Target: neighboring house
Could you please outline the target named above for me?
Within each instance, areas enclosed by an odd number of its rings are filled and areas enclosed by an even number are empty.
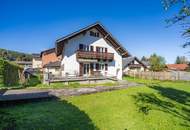
[[[106,76],[114,76],[118,78],[116,79],[122,79],[122,58],[128,57],[130,55],[120,43],[106,30],[104,26],[99,23],[95,23],[82,29],[57,40],[55,48],[43,52],[42,55],[42,63],[43,65],[48,64],[51,58],[51,62],[59,61],[61,62],[60,67],[61,75],[64,76],[72,75],[79,76],[95,76],[99,75]],[[50,55],[48,56],[44,57],[46,56],[44,55]]]
[[[60,65],[61,67],[61,62],[59,61],[54,61],[56,62],[51,62],[43,66],[43,67],[45,70],[44,71],[54,75],[59,75],[57,76],[61,75],[61,69]]]
[[[140,61],[148,68],[146,69],[150,69],[151,65],[149,61]]]
[[[124,73],[130,71],[138,72],[141,71],[139,72],[146,71],[148,70],[147,66],[143,63],[136,57],[126,57],[128,58],[123,58],[123,71]]]
[[[25,68],[23,69],[32,68],[32,62],[30,61],[16,61],[14,62],[21,66]]]
[[[60,70],[61,66],[60,65],[62,57],[61,55],[59,56],[58,57],[55,51],[55,48],[52,48],[41,52],[42,66],[44,72],[49,73],[56,75],[61,73],[61,68]]]
[[[183,71],[187,70],[189,66],[187,65],[189,64],[167,64],[166,66],[168,70],[177,71]]]
[[[33,55],[32,64],[32,68],[37,69],[41,69],[42,67],[42,61],[40,55],[41,54],[31,54]]]
[[[61,61],[61,55],[59,56],[58,57],[55,51],[55,48],[52,48],[41,52],[42,66],[43,67],[51,62]]]

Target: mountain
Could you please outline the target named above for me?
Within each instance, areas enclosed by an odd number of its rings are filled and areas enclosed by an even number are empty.
[[[2,58],[12,61],[31,61],[32,59],[32,54],[28,54],[26,53],[20,52],[9,50],[4,49],[0,48],[0,58]]]

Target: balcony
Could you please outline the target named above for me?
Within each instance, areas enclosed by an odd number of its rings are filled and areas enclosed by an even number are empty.
[[[79,58],[84,59],[91,59],[106,60],[113,60],[114,58],[114,53],[106,53],[98,52],[94,52],[88,51],[90,52],[86,51],[77,51],[76,53],[77,59],[81,59]]]

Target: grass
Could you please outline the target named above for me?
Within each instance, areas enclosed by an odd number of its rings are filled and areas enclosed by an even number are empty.
[[[129,81],[144,83],[146,84],[141,86],[127,88],[129,89],[86,95],[73,97],[63,98],[55,100],[49,101],[43,101],[19,104],[14,106],[0,107],[0,129],[17,129],[21,130],[28,129],[34,129],[47,130],[51,129],[62,130],[185,130],[190,129],[190,82],[175,82],[169,81],[147,80],[136,79],[127,77],[126,79]]]

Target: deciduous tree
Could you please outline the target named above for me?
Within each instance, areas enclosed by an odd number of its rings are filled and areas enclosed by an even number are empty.
[[[183,45],[184,48],[188,46],[190,46],[190,18],[189,20],[190,12],[190,0],[162,0],[163,5],[165,9],[166,10],[167,10],[173,7],[174,6],[176,6],[178,8],[178,12],[176,12],[176,15],[167,20],[166,20],[169,25],[177,23],[179,23],[179,21],[184,28],[184,32],[183,30],[182,35],[183,36],[187,39],[185,43]]]
[[[150,70],[155,71],[163,71],[165,68],[165,58],[161,56],[158,56],[158,55],[154,53],[154,54],[151,55],[149,61],[150,59],[150,66],[151,64]]]

